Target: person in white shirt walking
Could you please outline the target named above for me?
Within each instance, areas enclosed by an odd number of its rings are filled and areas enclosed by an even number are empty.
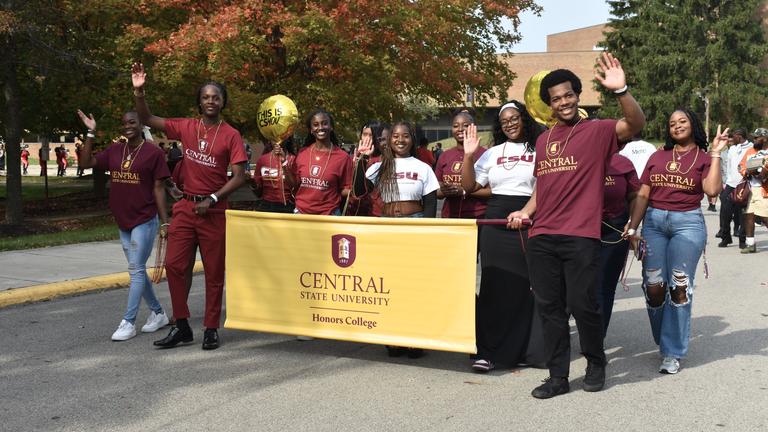
[[[731,193],[743,179],[743,177],[739,170],[739,164],[747,150],[753,147],[753,144],[746,139],[747,134],[745,129],[741,128],[733,130],[733,144],[728,151],[725,186],[720,196],[721,203],[720,218],[720,229],[721,241],[717,247],[726,247],[733,242],[730,225],[733,220],[733,235],[739,235],[739,248],[746,248],[746,235],[741,226],[741,220],[743,216],[743,209],[733,203],[730,197]]]

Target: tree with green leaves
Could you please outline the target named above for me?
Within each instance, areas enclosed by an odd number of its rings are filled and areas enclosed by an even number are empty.
[[[705,119],[709,110],[710,134],[718,122],[726,125],[752,127],[763,121],[768,94],[768,70],[762,65],[768,51],[759,12],[766,0],[621,0],[609,2],[613,18],[610,22],[611,31],[606,34],[603,46],[616,55],[629,72],[628,83],[647,116],[646,136],[660,138],[666,133],[668,115],[678,106],[690,107]],[[618,108],[612,96],[603,92],[601,115],[615,116]]]
[[[367,0],[328,1],[314,0],[300,2],[256,0],[213,1],[207,0],[171,1],[167,0],[144,0],[143,13],[148,17],[160,14],[177,14],[187,18],[178,27],[162,29],[138,24],[129,27],[134,48],[147,46],[145,58],[141,59],[161,86],[152,86],[158,94],[148,94],[153,106],[174,95],[190,93],[190,84],[212,79],[226,83],[234,102],[228,110],[227,118],[247,135],[256,132],[256,113],[261,100],[278,92],[292,98],[303,113],[321,105],[333,113],[342,132],[354,131],[367,119],[413,118],[423,114],[425,100],[437,106],[454,106],[460,102],[467,86],[472,86],[478,105],[494,96],[504,96],[515,76],[495,54],[497,48],[508,51],[520,37],[516,30],[521,10],[539,11],[533,0],[433,0],[392,2]],[[512,20],[511,28],[504,25],[506,19]],[[186,115],[186,111],[172,114]]]

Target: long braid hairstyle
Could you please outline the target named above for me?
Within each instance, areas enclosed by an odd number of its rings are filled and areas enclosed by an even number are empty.
[[[382,199],[386,203],[399,201],[399,190],[397,182],[396,171],[395,156],[391,146],[393,133],[396,128],[401,126],[406,127],[411,138],[412,143],[410,151],[410,156],[416,157],[416,141],[415,128],[409,123],[404,121],[400,121],[393,124],[391,128],[391,133],[386,146],[382,150],[381,159],[381,164],[378,171],[378,176],[373,185],[379,189]]]
[[[677,108],[672,112],[682,112],[687,116],[691,124],[693,139],[696,145],[701,149],[706,152],[708,148],[708,145],[705,131],[703,126],[697,115],[689,109],[685,108]],[[666,127],[666,139],[664,147],[664,150],[671,150],[676,143],[671,136],[669,126]]]

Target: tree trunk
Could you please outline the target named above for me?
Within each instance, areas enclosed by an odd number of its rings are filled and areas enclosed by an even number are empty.
[[[23,208],[20,160],[21,124],[19,98],[20,89],[18,84],[16,70],[17,61],[15,47],[14,34],[10,33],[5,35],[2,41],[2,51],[0,55],[2,59],[3,89],[4,102],[6,107],[5,118],[6,156],[7,167],[6,188],[7,193],[5,215],[5,221],[9,224],[21,224],[23,220]]]

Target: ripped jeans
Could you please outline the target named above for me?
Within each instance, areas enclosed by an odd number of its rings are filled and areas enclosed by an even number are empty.
[[[696,267],[706,243],[706,231],[703,214],[700,209],[685,211],[669,211],[648,207],[643,223],[642,236],[646,241],[647,249],[643,264],[643,288],[645,293],[649,318],[654,340],[659,345],[662,356],[681,358],[687,354],[690,331],[692,300]]]
[[[152,251],[159,224],[157,215],[146,222],[138,225],[127,231],[120,229],[120,237],[124,253],[128,261],[128,267],[130,278],[130,283],[127,306],[123,319],[134,325],[141,300],[143,297],[149,308],[156,313],[161,313],[163,309],[156,296],[146,270],[146,263]]]

